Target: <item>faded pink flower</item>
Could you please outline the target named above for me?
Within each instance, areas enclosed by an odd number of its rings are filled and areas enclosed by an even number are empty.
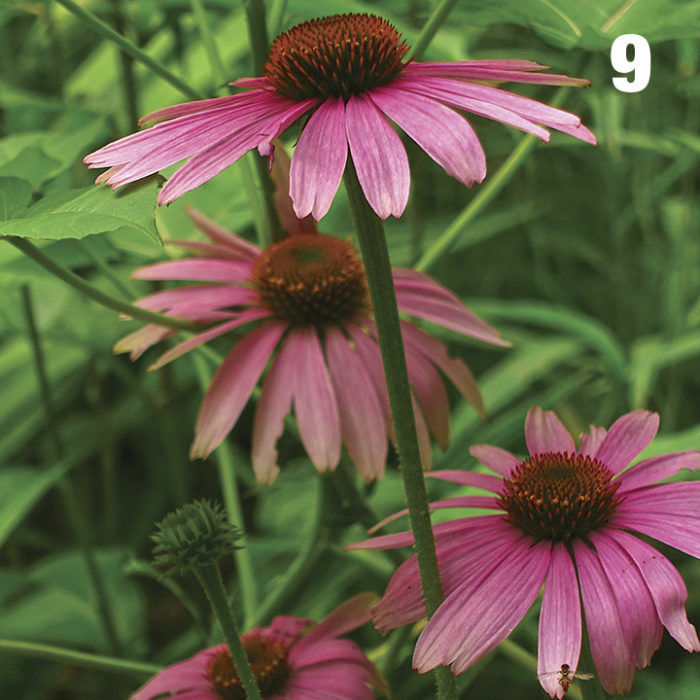
[[[303,618],[284,616],[275,617],[269,626],[252,630],[241,639],[264,700],[374,700],[374,690],[382,690],[385,685],[382,676],[353,641],[339,638],[369,621],[369,609],[377,597],[370,593],[358,595],[346,602],[318,624]],[[164,695],[181,700],[244,700],[245,696],[227,646],[221,644],[201,651],[189,659],[165,668],[131,696],[131,700],[154,700]]]
[[[252,463],[259,482],[270,483],[278,473],[276,443],[282,433],[284,418],[294,406],[302,444],[318,470],[334,469],[340,459],[341,439],[363,478],[369,482],[383,475],[392,428],[387,392],[363,265],[349,242],[321,233],[295,233],[261,250],[190,209],[190,216],[211,242],[178,241],[178,245],[203,256],[155,264],[136,271],[135,278],[153,280],[201,280],[210,284],[170,289],[147,296],[136,303],[143,308],[202,323],[218,323],[165,352],[150,369],[158,368],[196,347],[238,328],[245,334],[230,351],[212,380],[199,412],[191,458],[205,458],[232,429],[275,351],[279,348],[262,387],[253,427]],[[430,432],[443,450],[449,441],[449,403],[438,369],[447,376],[480,413],[484,408],[473,376],[462,360],[450,358],[444,345],[404,319],[402,329],[422,455],[426,469],[430,459]],[[495,345],[506,345],[496,330],[473,314],[451,293],[426,275],[407,269],[396,269],[393,274],[399,310]],[[131,353],[132,360],[175,331],[151,324],[120,340],[114,351]]]
[[[271,47],[263,77],[243,78],[233,84],[250,90],[239,94],[175,105],[143,117],[141,124],[161,122],[151,129],[121,139],[85,157],[90,166],[111,168],[97,179],[115,187],[134,181],[192,156],[162,188],[157,203],[167,204],[212,178],[253,148],[271,156],[271,141],[302,116],[312,113],[301,133],[292,159],[290,191],[298,218],[311,214],[318,220],[328,211],[345,169],[349,149],[365,196],[379,217],[400,216],[406,207],[410,182],[408,157],[391,119],[450,175],[469,187],[486,176],[486,157],[473,127],[452,107],[510,125],[548,141],[547,126],[592,144],[597,142],[578,116],[488,84],[503,81],[556,85],[588,86],[587,80],[536,71],[549,68],[528,60],[484,60],[444,63],[403,61],[409,49],[396,29],[383,18],[364,14],[341,14],[305,22],[278,36]]]
[[[536,407],[529,411],[524,429],[530,456],[523,460],[500,448],[487,445],[473,446],[471,453],[499,476],[456,470],[433,472],[430,476],[488,491],[493,495],[449,498],[432,504],[433,508],[467,507],[494,508],[496,514],[454,520],[433,526],[445,599],[422,632],[414,652],[413,666],[423,673],[443,663],[459,674],[490,652],[512,632],[544,588],[539,625],[538,669],[541,685],[553,697],[562,698],[577,669],[582,638],[581,595],[596,674],[609,694],[629,692],[635,669],[647,666],[661,641],[663,626],[687,651],[700,651],[697,633],[686,617],[687,589],[678,571],[659,551],[627,530],[650,536],[696,557],[700,556],[700,481],[656,484],[682,469],[700,469],[700,451],[693,450],[650,458],[624,469],[653,440],[659,425],[659,415],[641,409],[620,417],[609,430],[592,426],[578,448],[555,414]],[[375,625],[383,632],[425,616],[415,554],[399,567],[373,612]],[[412,533],[399,533],[356,544],[350,548],[385,549],[412,545]]]

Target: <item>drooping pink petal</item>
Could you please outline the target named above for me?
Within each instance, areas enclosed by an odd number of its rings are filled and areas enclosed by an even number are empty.
[[[432,465],[432,448],[428,426],[417,402],[413,394],[411,398],[417,436],[422,467],[424,472],[430,471]]]
[[[316,99],[308,99],[298,103],[282,98],[275,98],[282,101],[274,105],[271,101],[266,112],[262,113],[259,118],[242,125],[218,141],[200,150],[184,165],[180,167],[161,190],[158,199],[158,205],[170,203],[185,193],[199,186],[224,170],[248,151],[272,140],[297,119],[314,106]]]
[[[337,660],[326,664],[310,665],[291,675],[285,684],[283,694],[270,697],[270,700],[292,700],[296,698],[307,700],[374,700],[375,694],[372,688],[376,680],[376,673],[367,660],[364,665],[356,662],[342,662]],[[336,646],[343,640],[334,640],[331,646]]]
[[[442,524],[453,526],[447,531],[443,530],[443,536],[436,538],[436,550],[444,595],[448,596],[468,581],[480,582],[486,579],[510,557],[519,540],[517,533],[499,516],[485,516],[474,518],[466,518]],[[425,616],[425,609],[416,557],[412,555],[397,568],[381,600],[372,610],[374,624],[382,634],[396,627],[415,622]]]
[[[286,328],[286,324],[275,321],[269,321],[249,333],[235,345],[215,374],[205,396],[200,409],[195,430],[195,437],[191,450],[191,458],[206,458],[223,440],[236,422],[260,376]]]
[[[129,352],[131,361],[138,359],[144,352],[155,344],[174,334],[176,331],[167,327],[149,324],[131,333],[117,341],[113,348],[113,352],[117,354]]]
[[[350,456],[364,480],[370,482],[381,477],[384,473],[388,448],[388,444],[380,400],[376,394],[371,377],[365,369],[358,354],[350,346],[342,331],[338,327],[328,326],[325,332],[325,346],[327,359],[338,407],[342,437]]]
[[[561,452],[573,454],[575,450],[574,440],[553,411],[545,411],[537,406],[530,409],[527,415],[525,423],[525,436],[527,445],[531,455],[546,453],[556,453]]]
[[[343,99],[328,98],[318,107],[305,126],[296,145],[292,160],[290,172],[290,193],[297,216],[302,218],[310,214],[317,220],[321,219],[329,210],[342,178],[346,166],[348,148],[345,124],[345,105]]]
[[[653,654],[660,644],[663,632],[663,628],[650,593],[645,581],[629,554],[612,538],[605,531],[591,533],[590,537],[617,601],[618,610],[624,615],[622,630],[633,661],[638,668],[649,666]]]
[[[425,274],[410,270],[399,269],[393,271],[394,282],[399,310],[411,315],[425,319],[477,339],[500,346],[509,347],[510,343],[504,341],[498,331],[470,311],[458,297]]]
[[[196,227],[210,239],[214,243],[228,248],[235,257],[254,263],[259,256],[261,252],[260,248],[252,243],[232,233],[219,224],[208,218],[196,209],[190,206],[185,206],[184,211],[192,221]]]
[[[441,378],[432,363],[420,353],[412,352],[409,347],[405,353],[410,385],[414,391],[429,428],[440,448],[445,451],[449,443],[449,403],[447,393]]]
[[[269,77],[243,77],[229,82],[229,86],[233,86],[247,88],[265,88],[272,89],[275,87]]]
[[[247,282],[252,272],[252,266],[250,262],[234,260],[211,258],[191,258],[158,263],[140,268],[132,273],[134,279],[155,280],[198,280],[212,282],[222,282],[230,284]]]
[[[441,343],[409,323],[401,321],[402,336],[406,347],[411,346],[412,350],[422,353],[446,375],[482,418],[485,416],[485,410],[475,378],[469,369],[460,359],[449,357],[446,347]]]
[[[629,692],[633,681],[634,665],[623,631],[623,623],[616,598],[598,557],[582,540],[574,540],[573,545],[576,564],[578,571],[587,629],[593,659],[598,677],[606,692],[613,694]]]
[[[563,664],[567,664],[574,673],[577,669],[581,647],[582,625],[578,584],[574,564],[564,544],[553,543],[550,564],[546,579],[539,621],[538,642],[538,677],[543,688],[551,697],[564,698],[564,691],[557,673]]]
[[[202,332],[184,341],[167,351],[156,360],[148,369],[152,371],[160,368],[195,348],[221,335],[245,324],[271,316],[270,311],[263,309],[252,309],[243,312],[236,318]]]
[[[134,302],[137,307],[158,312],[170,309],[175,305],[188,305],[193,308],[210,309],[219,309],[237,306],[254,304],[259,298],[256,292],[249,288],[238,285],[203,285],[183,287],[175,289],[169,289],[157,292]]]
[[[695,628],[687,619],[685,607],[688,596],[688,592],[682,577],[670,561],[657,550],[638,538],[621,530],[609,529],[606,534],[620,545],[637,566],[647,585],[654,602],[658,616],[665,627],[681,646],[689,651],[700,651],[700,642]]]
[[[591,457],[591,458],[595,457],[600,446],[604,440],[607,434],[607,430],[604,428],[591,425],[589,427],[589,433],[581,433],[581,444],[577,452],[578,455]]]
[[[316,625],[298,642],[297,647],[300,647],[341,636],[365,624],[371,617],[370,610],[378,601],[378,596],[373,593],[360,593],[347,601],[337,608],[322,621]]]
[[[620,483],[619,493],[629,491],[667,478],[675,474],[682,469],[688,469],[694,471],[700,468],[700,450],[689,450],[684,452],[666,454],[661,456],[643,460],[619,474],[618,479]]]
[[[223,97],[192,101],[175,105],[157,110],[144,116],[139,119],[139,126],[154,124],[184,116],[194,114],[205,111],[211,111],[215,108],[229,106],[255,98],[259,97],[259,91],[252,91],[248,93],[241,93],[234,95],[228,95]]]
[[[512,472],[522,461],[508,451],[498,447],[489,445],[473,445],[469,451],[478,461],[502,476],[508,478]]]
[[[551,543],[532,544],[531,538],[522,537],[513,540],[511,555],[484,578],[468,579],[449,595],[428,622],[416,645],[413,660],[414,666],[421,674],[441,664],[451,664],[454,673],[459,674],[477,662],[492,650],[512,632],[536,599],[549,565]]]
[[[482,181],[486,175],[486,158],[479,139],[468,121],[451,109],[433,100],[418,94],[410,94],[390,86],[373,88],[369,95],[375,105],[404,131],[436,162],[450,175],[467,186],[471,186]],[[441,128],[435,128],[438,123]]]
[[[391,215],[398,217],[402,215],[407,203],[410,183],[410,175],[407,155],[399,136],[381,112],[366,95],[351,96],[346,106],[346,131],[351,154],[357,175],[367,201],[380,218],[385,219]]]
[[[491,497],[479,496],[459,496],[430,502],[428,505],[429,510],[433,510],[453,508],[487,508],[496,509],[500,508],[499,502],[495,499]],[[405,508],[386,517],[368,529],[368,534],[372,534],[386,525],[404,516],[408,515],[409,510]],[[426,476],[430,476],[429,472]]]
[[[627,512],[616,512],[609,522],[609,526],[629,530],[634,530],[665,543],[695,557],[700,559],[700,523],[695,513],[693,516],[664,513],[645,513],[637,508]]]
[[[621,515],[632,513],[639,513],[661,515],[693,517],[700,513],[700,480],[691,482],[677,482],[644,486],[634,490],[624,492],[624,500],[615,512]]]
[[[595,146],[597,145],[597,139],[594,133],[584,125],[574,126],[567,124],[566,125],[556,126],[554,128],[561,132],[569,135],[580,140]]]
[[[583,87],[590,85],[590,80],[572,77],[560,74],[535,73],[531,71],[549,69],[549,66],[536,64],[535,62],[524,60],[497,60],[485,59],[484,60],[445,62],[413,62],[404,67],[405,74],[422,75],[431,75],[468,80],[501,81],[542,84],[543,85],[567,85]]]
[[[459,469],[461,470],[443,470],[431,472],[425,475],[426,477],[437,478],[453,483],[471,486],[489,491],[495,493],[500,493],[503,487],[503,480],[495,476]]]
[[[509,125],[536,136],[545,142],[549,141],[550,135],[547,130],[512,110],[502,106],[464,95],[459,92],[459,85],[455,85],[453,80],[441,82],[421,79],[420,78],[413,81],[404,81],[401,85],[401,90],[410,95],[423,95],[448,105],[462,109],[471,113]],[[414,89],[409,89],[412,84]]]
[[[254,421],[251,455],[253,469],[259,484],[269,484],[273,482],[278,473],[276,444],[283,431],[285,417],[291,410],[295,374],[297,369],[293,343],[285,342],[282,347],[270,370],[263,386]]]
[[[617,419],[610,428],[603,442],[596,453],[596,459],[605,465],[614,473],[619,472],[633,460],[651,441],[657,433],[659,424],[659,414],[640,409],[627,414]]]
[[[302,442],[307,453],[318,470],[322,472],[336,467],[340,458],[341,435],[339,414],[336,396],[329,376],[320,342],[315,328],[301,326],[292,330],[286,342],[295,344],[293,352],[296,357],[297,369],[294,391],[294,404]]]
[[[150,700],[172,692],[186,692],[191,690],[200,692],[203,700],[216,700],[216,696],[210,692],[208,681],[206,676],[207,664],[213,650],[208,650],[199,653],[193,657],[167,667],[155,675],[131,696],[130,700]]]

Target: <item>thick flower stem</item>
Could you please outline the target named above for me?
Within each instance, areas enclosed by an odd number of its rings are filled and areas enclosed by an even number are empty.
[[[5,236],[5,240],[17,248],[45,269],[79,291],[86,296],[107,307],[144,322],[180,330],[199,332],[203,329],[200,324],[191,322],[149,311],[114,298],[97,289],[77,275],[56,263],[28,240],[14,236]]]
[[[218,620],[231,654],[233,662],[248,700],[263,700],[261,695],[241,641],[237,626],[226,597],[226,594],[218,567],[214,563],[194,569],[198,579],[204,590]]]
[[[252,50],[253,66],[255,75],[261,75],[264,69],[270,44],[267,32],[265,4],[263,0],[243,0],[247,21],[249,37]]]
[[[442,590],[423,474],[402,336],[388,250],[382,224],[365,199],[351,159],[345,172],[345,183],[366,272],[377,330],[387,386],[411,527],[413,534],[427,616],[432,616],[443,599]],[[444,667],[437,671],[439,698],[457,697],[452,674]]]
[[[457,3],[457,0],[442,0],[433,11],[423,27],[419,36],[408,55],[406,60],[416,60],[420,58],[436,33],[445,21],[451,11]]]

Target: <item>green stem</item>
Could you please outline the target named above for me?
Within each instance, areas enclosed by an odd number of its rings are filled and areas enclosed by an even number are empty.
[[[408,55],[406,59],[418,59],[424,52],[436,33],[442,25],[451,11],[457,3],[457,0],[442,0],[433,11],[427,21],[424,25],[418,38]]]
[[[206,51],[212,74],[214,81],[217,86],[223,85],[225,81],[225,77],[223,65],[216,43],[207,18],[205,8],[202,0],[190,0],[190,4]]]
[[[226,594],[218,567],[214,563],[194,570],[204,590],[218,620],[231,654],[233,662],[248,700],[263,700],[261,695],[240,638],[238,628],[227,600]]]
[[[421,271],[426,271],[448,252],[462,231],[501,190],[515,173],[537,141],[536,137],[532,135],[526,135],[520,142],[510,155],[493,176],[479,189],[478,193],[452,223],[435,241],[422,256],[414,268]],[[558,90],[552,102],[552,106],[559,106],[569,89],[565,87]]]
[[[76,239],[73,242],[78,249],[108,278],[114,288],[119,291],[122,296],[130,302],[134,297],[130,290],[112,270],[107,262],[100,256],[93,252],[90,246],[86,244],[84,240]]]
[[[127,115],[129,130],[135,130],[138,126],[139,112],[138,105],[136,80],[134,70],[134,58],[125,52],[121,52],[120,56],[123,96]],[[122,4],[122,0],[110,0],[113,8],[113,21],[115,29],[121,37],[126,34],[127,27],[126,16]]]
[[[244,522],[243,513],[237,482],[235,461],[232,449],[228,440],[224,440],[215,451],[214,455],[218,466],[220,486],[229,521],[234,525],[241,528]],[[241,599],[244,615],[244,627],[253,627],[253,617],[258,607],[258,588],[250,551],[246,544],[246,537],[242,530],[240,538],[241,547],[234,550],[234,557],[239,580]],[[193,359],[201,387],[203,391],[210,385],[212,374],[201,356],[193,355]]]
[[[81,547],[86,567],[95,595],[98,612],[104,631],[113,653],[120,655],[122,650],[103,579],[90,540],[91,526],[68,476],[63,476],[59,482],[59,489],[67,515],[77,540]],[[57,460],[63,461],[66,457],[66,450],[58,426],[58,415],[56,411],[33,307],[30,287],[25,284],[21,289],[23,303],[40,389],[40,393],[46,414],[49,434],[54,444],[54,449]]]
[[[73,14],[81,19],[97,33],[104,38],[114,43],[123,51],[146,66],[153,72],[178,90],[187,97],[194,100],[201,99],[205,96],[162,66],[136,45],[117,32],[91,12],[71,0],[55,0]]]
[[[288,2],[288,0],[274,0],[270,9],[268,16],[268,27],[270,35],[276,36],[280,33],[284,16]]]
[[[88,283],[79,276],[57,264],[29,241],[15,236],[5,236],[4,239],[17,248],[45,269],[83,294],[104,306],[145,322],[179,330],[185,330],[199,332],[204,328],[199,324],[149,311],[128,303],[123,302],[108,295]]]
[[[413,411],[413,405],[388,250],[382,224],[365,199],[351,159],[349,159],[345,175],[345,183],[362,255],[368,282],[386,380],[411,527],[413,534],[427,616],[431,617],[442,601],[443,595],[435,548]],[[443,698],[457,697],[453,675],[443,666],[435,672],[438,682],[438,697]]]
[[[252,50],[254,75],[262,75],[265,65],[270,44],[267,32],[264,0],[243,0],[243,2],[246,14],[249,37]]]
[[[147,663],[100,655],[54,646],[20,641],[0,639],[0,651],[32,658],[36,658],[88,668],[92,668],[124,674],[150,676],[162,670],[161,666]]]

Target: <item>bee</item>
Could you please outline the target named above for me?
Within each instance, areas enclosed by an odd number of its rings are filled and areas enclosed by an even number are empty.
[[[557,675],[559,683],[565,694],[573,683],[574,679],[585,680],[589,680],[594,677],[593,674],[573,672],[568,664],[565,663],[561,665],[560,669],[556,671],[543,673],[538,675],[538,678],[545,678]]]

